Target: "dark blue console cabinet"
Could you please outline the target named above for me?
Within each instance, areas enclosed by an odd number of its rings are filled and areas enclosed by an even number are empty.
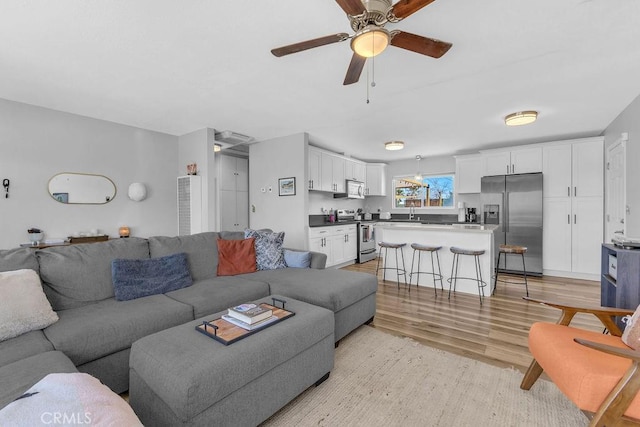
[[[640,304],[640,250],[636,249],[625,249],[617,247],[611,244],[602,244],[601,272],[601,305],[610,307],[625,308],[635,310]],[[624,326],[618,318],[618,326]]]

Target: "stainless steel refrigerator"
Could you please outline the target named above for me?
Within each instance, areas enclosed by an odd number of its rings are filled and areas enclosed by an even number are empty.
[[[542,206],[543,184],[542,173],[492,176],[481,177],[481,219],[484,224],[498,224],[499,228],[494,233],[495,253],[497,259],[497,251],[500,244],[518,245],[527,247],[525,258],[527,274],[542,275],[542,238],[543,210]],[[521,256],[509,255],[501,257],[499,270],[505,272],[522,273],[523,269]]]

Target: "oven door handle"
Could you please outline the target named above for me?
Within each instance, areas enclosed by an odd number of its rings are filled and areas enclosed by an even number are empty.
[[[361,251],[361,254],[364,255],[374,253],[376,252],[376,249],[374,248],[371,249],[363,251]]]

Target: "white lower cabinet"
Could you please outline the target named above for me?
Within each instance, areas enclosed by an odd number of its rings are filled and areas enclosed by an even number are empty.
[[[603,225],[603,199],[599,197],[564,197],[562,198],[545,198],[543,202],[543,240],[544,244],[543,255],[543,267],[545,271],[556,273],[562,272],[593,275],[598,275],[600,270],[600,253],[596,250],[602,245]]]
[[[327,261],[326,266],[329,267],[342,264],[353,261],[357,258],[357,234],[356,225],[348,225],[344,226],[315,227],[309,229],[309,250],[323,253],[327,255]]]

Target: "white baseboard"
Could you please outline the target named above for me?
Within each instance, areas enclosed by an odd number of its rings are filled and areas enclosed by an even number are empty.
[[[548,276],[562,277],[576,279],[596,281],[599,282],[600,280],[600,274],[596,274],[573,272],[563,271],[549,270],[543,269],[543,275]]]

